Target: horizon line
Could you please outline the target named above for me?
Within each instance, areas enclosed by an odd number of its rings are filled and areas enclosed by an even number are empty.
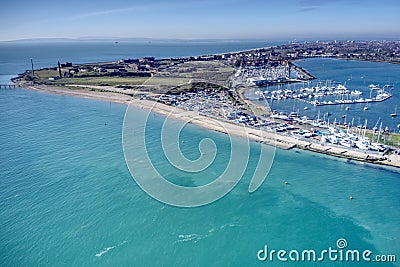
[[[23,42],[56,41],[76,41],[80,42],[89,41],[110,41],[114,42],[135,41],[171,41],[192,42],[201,41],[205,42],[226,41],[311,41],[309,40],[318,41],[362,41],[399,41],[400,37],[358,37],[354,38],[342,37],[331,38],[327,37],[313,37],[293,38],[285,37],[277,38],[269,37],[261,38],[263,37],[247,38],[178,38],[136,37],[120,37],[98,36],[84,36],[80,37],[44,37],[24,38],[18,39],[0,40],[1,43],[12,42]]]

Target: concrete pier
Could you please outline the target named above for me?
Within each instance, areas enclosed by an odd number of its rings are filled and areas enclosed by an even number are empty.
[[[14,84],[0,84],[0,88],[14,88],[17,86]]]

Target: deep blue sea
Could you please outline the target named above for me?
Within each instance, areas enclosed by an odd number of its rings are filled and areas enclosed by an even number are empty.
[[[216,202],[198,208],[178,208],[158,202],[142,191],[132,178],[124,159],[122,144],[122,130],[126,105],[34,92],[23,89],[0,89],[0,266],[282,266],[283,262],[277,260],[262,262],[257,259],[257,253],[267,245],[270,250],[311,250],[338,249],[336,242],[341,238],[347,239],[347,249],[363,251],[371,250],[374,254],[396,254],[397,263],[355,263],[325,260],[321,262],[289,262],[285,265],[303,266],[399,266],[400,236],[400,172],[303,151],[277,149],[274,162],[266,180],[256,192],[249,194],[248,186],[260,155],[260,144],[251,143],[250,159],[243,178],[231,192]],[[121,49],[112,44],[83,44],[0,44],[0,77],[4,81],[29,67],[29,58],[33,58],[38,66],[54,65],[56,60],[78,62],[117,60],[123,57],[137,57],[151,55],[166,57],[202,54],[235,50],[270,45],[257,43],[230,44],[220,43],[191,46],[187,44],[161,45],[125,44]],[[207,180],[214,174],[223,173],[230,150],[229,141],[225,135],[189,125],[182,130],[181,135],[185,142],[182,146],[183,154],[196,158],[197,144],[204,138],[212,138],[218,148],[217,159],[203,175],[195,174],[198,181]],[[155,114],[147,127],[153,137],[147,148],[157,154],[159,147],[158,137],[164,118]],[[176,170],[155,156],[157,168],[171,177],[194,178],[191,174]],[[144,110],[137,110],[135,116],[145,116]]]

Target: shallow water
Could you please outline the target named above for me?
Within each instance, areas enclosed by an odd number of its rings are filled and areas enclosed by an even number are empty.
[[[19,265],[58,265],[75,266],[88,265],[113,266],[117,265],[130,266],[218,266],[281,265],[279,261],[261,263],[257,259],[257,252],[267,244],[269,248],[291,250],[336,248],[338,238],[345,238],[350,249],[370,249],[375,254],[394,254],[400,252],[400,209],[400,176],[398,172],[303,151],[277,150],[272,168],[262,186],[251,195],[247,190],[258,159],[260,144],[252,143],[249,163],[243,178],[229,194],[214,203],[199,208],[177,208],[158,202],[143,192],[133,180],[125,163],[121,142],[122,127],[126,106],[118,104],[56,95],[51,95],[19,89],[1,89],[0,100],[0,261],[2,266]],[[196,158],[200,152],[191,148],[205,137],[213,139],[218,148],[218,158],[206,171],[206,175],[197,174],[192,176],[171,167],[159,153],[160,149],[157,137],[164,117],[154,115],[148,127],[154,138],[147,144],[159,171],[178,183],[185,178],[204,181],[225,169],[230,147],[225,135],[189,125],[180,133],[186,142],[181,147],[187,158]],[[346,263],[326,261],[318,265],[350,265]],[[143,116],[143,111],[137,110],[137,116]],[[311,265],[305,263],[295,265]]]

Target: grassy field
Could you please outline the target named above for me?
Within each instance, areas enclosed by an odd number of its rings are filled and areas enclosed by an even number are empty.
[[[50,70],[48,70],[44,69],[42,70],[36,70],[35,72],[35,76],[42,79],[47,79],[52,76],[58,76],[59,74],[57,70],[48,69]]]
[[[197,62],[187,62],[175,65],[172,65],[165,70],[155,71],[152,78],[146,77],[129,77],[107,76],[79,77],[79,73],[72,77],[58,79],[60,80],[50,81],[48,77],[59,76],[57,69],[44,69],[35,71],[36,80],[51,85],[64,85],[69,88],[69,85],[94,86],[111,86],[132,87],[137,86],[138,91],[143,84],[143,89],[158,92],[167,92],[170,90],[179,90],[179,85],[189,84],[189,81],[203,81],[209,83],[217,84],[221,86],[227,86],[229,78],[233,73],[234,69],[231,67],[219,61],[201,61]],[[85,72],[84,75],[87,76],[93,74],[90,72]]]
[[[384,133],[386,134],[381,134],[381,135],[378,141],[383,144],[392,146],[396,147],[400,147],[400,134],[390,134]],[[366,137],[367,137],[374,141],[374,142],[377,141],[377,134],[367,133],[366,132]]]
[[[78,85],[106,85],[110,86],[121,85],[140,85],[144,83],[149,77],[117,77],[113,76],[95,77],[82,77],[63,78],[59,80],[52,81],[48,80],[49,77],[54,76],[58,76],[58,71],[50,69],[39,70],[35,71],[35,76],[45,82],[50,84],[59,85],[77,84]]]
[[[197,62],[187,62],[174,66],[170,68],[165,72],[161,72],[160,75],[165,76],[178,77],[182,77],[203,80],[205,81],[222,85],[226,85],[229,78],[234,72],[234,68],[231,67],[221,62],[217,61],[206,61],[204,62],[201,61]]]
[[[165,85],[176,86],[181,84],[188,83],[190,79],[189,78],[179,77],[167,77],[169,76],[163,77],[155,76],[153,77],[144,83],[144,85]]]
[[[89,85],[105,85],[109,86],[122,85],[140,85],[144,83],[148,78],[149,77],[87,77],[83,78],[63,78],[59,80],[51,82],[53,84],[68,84]]]

